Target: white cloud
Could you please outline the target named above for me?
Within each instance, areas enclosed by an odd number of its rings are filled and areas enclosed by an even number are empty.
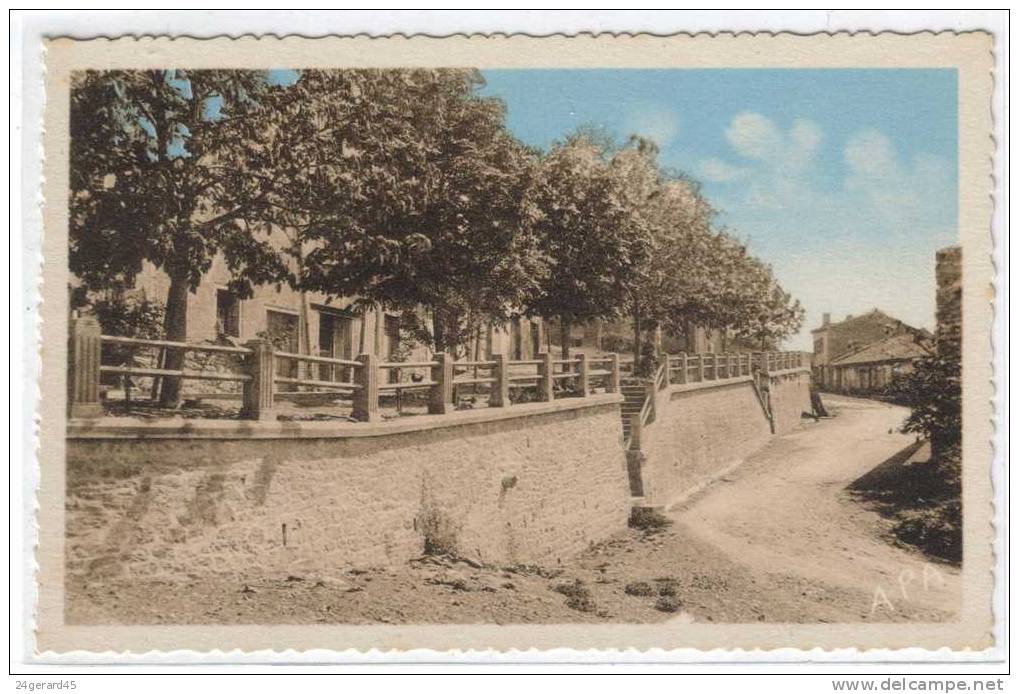
[[[660,147],[665,147],[675,139],[680,130],[680,123],[678,115],[670,109],[656,105],[644,104],[632,107],[626,120],[625,127],[627,135],[633,134],[642,136],[653,141]]]
[[[804,119],[795,120],[791,129],[786,133],[765,116],[752,112],[743,112],[734,117],[725,133],[726,138],[735,151],[743,157],[764,162],[776,167],[789,168],[800,170],[810,165],[823,138],[821,130],[814,122]]]
[[[781,145],[781,135],[769,119],[757,113],[747,112],[736,115],[725,133],[726,138],[738,153],[747,158],[764,160],[771,158]]]
[[[738,180],[745,177],[749,173],[749,169],[732,165],[718,158],[712,157],[701,160],[698,164],[697,169],[698,176],[705,180],[713,182],[729,182]]]
[[[883,183],[890,179],[894,181],[900,176],[896,155],[889,139],[879,131],[870,130],[853,135],[847,142],[843,151],[844,158],[852,173],[847,179],[847,187],[855,187],[869,183]]]
[[[857,313],[878,307],[914,325],[930,326],[933,319],[933,251],[953,243],[956,236],[955,200],[957,192],[948,160],[928,154],[904,158],[892,138],[874,129],[840,135],[832,148],[842,159],[820,158],[826,135],[814,122],[800,118],[784,129],[759,113],[739,113],[723,131],[733,157],[701,161],[697,174],[708,182],[720,182],[738,170],[738,184],[727,186],[713,200],[724,213],[722,221],[751,242],[752,251],[773,263],[779,279],[807,308],[808,324],[789,344],[810,349],[809,329],[815,327],[823,312]]]

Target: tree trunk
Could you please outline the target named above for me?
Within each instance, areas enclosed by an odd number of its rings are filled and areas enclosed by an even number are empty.
[[[572,320],[566,316],[562,315],[560,317],[560,329],[561,351],[562,359],[569,359],[570,352],[571,334]]]
[[[187,342],[187,312],[188,284],[186,273],[172,275],[167,297],[164,320],[164,334],[166,341]],[[159,407],[170,408],[178,408],[181,401],[182,379],[163,377]],[[167,349],[163,368],[170,370],[182,370],[185,360],[185,353],[179,349]]]
[[[435,353],[444,352],[447,350],[444,318],[439,311],[432,311],[433,349]]]

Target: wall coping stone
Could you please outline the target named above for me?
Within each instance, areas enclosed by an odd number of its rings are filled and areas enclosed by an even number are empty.
[[[672,384],[663,392],[670,393],[682,393],[702,390],[706,390],[718,387],[723,387],[745,383],[750,383],[754,381],[754,376],[750,375],[745,375],[728,378],[693,382],[682,384]]]
[[[179,439],[249,440],[268,439],[337,439],[375,437],[516,419],[617,405],[623,402],[623,395],[616,393],[606,393],[580,398],[564,398],[560,400],[519,404],[508,407],[456,411],[448,414],[401,417],[372,423],[340,421],[265,421],[168,418],[159,420],[144,420],[127,417],[106,417],[93,420],[69,419],[66,439],[71,440]]]
[[[682,384],[672,384],[662,391],[665,394],[679,394],[715,388],[720,388],[745,383],[752,383],[755,379],[754,375],[742,375],[729,378],[715,380],[699,381]],[[768,372],[768,378],[784,377],[802,373],[811,374],[810,367],[793,367],[793,368]]]

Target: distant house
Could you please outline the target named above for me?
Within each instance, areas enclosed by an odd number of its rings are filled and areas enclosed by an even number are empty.
[[[930,339],[917,334],[902,333],[869,345],[835,360],[830,367],[833,374],[833,389],[844,392],[856,392],[865,393],[884,388],[897,376],[911,372],[914,360],[929,352]]]
[[[851,316],[840,322],[832,323],[829,314],[825,314],[822,325],[812,331],[814,346],[812,365],[815,384],[822,390],[862,394],[883,388],[897,375],[911,370],[913,361],[929,351],[932,337],[928,331],[911,326],[875,308],[866,314]]]

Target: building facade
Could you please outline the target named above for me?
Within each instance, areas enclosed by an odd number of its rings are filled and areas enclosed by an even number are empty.
[[[870,312],[857,316],[848,315],[845,320],[833,323],[826,312],[820,327],[812,330],[814,349],[812,359],[812,368],[815,385],[822,390],[861,394],[876,391],[888,385],[895,376],[911,370],[913,360],[926,353],[930,346],[931,336],[926,330],[915,328],[875,308]]]

